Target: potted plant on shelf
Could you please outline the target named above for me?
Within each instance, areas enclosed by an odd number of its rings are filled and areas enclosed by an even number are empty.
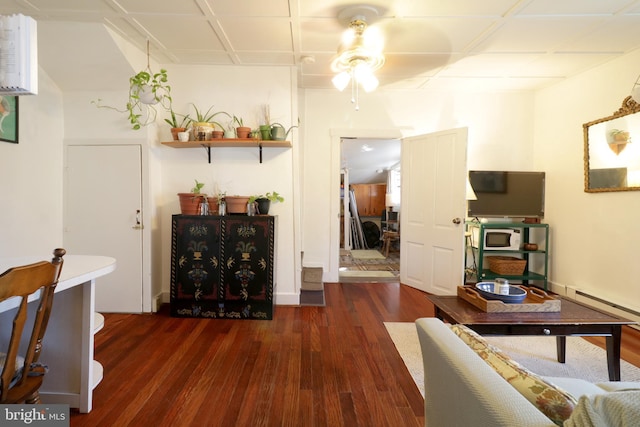
[[[192,119],[193,125],[194,139],[199,141],[211,139],[216,125],[221,128],[223,128],[221,124],[213,120],[217,115],[223,114],[231,118],[229,114],[223,111],[215,112],[211,112],[213,105],[207,111],[203,113],[203,110],[199,110],[196,105],[192,103],[195,113],[195,118]]]
[[[237,138],[241,139],[245,139],[248,138],[251,132],[251,128],[249,127],[244,126],[242,118],[235,116],[233,116],[233,120],[236,125],[236,132]]]
[[[232,196],[225,196],[226,207],[227,213],[232,214],[247,214],[247,205],[249,201],[250,197],[248,196],[243,196],[236,195]]]
[[[261,106],[262,116],[262,120],[263,124],[259,126],[262,141],[263,140],[271,140],[271,126],[270,111],[270,107],[268,104],[264,104]]]
[[[170,118],[165,119],[165,122],[171,126],[171,133],[174,140],[178,140],[178,133],[186,131],[186,128],[190,122],[190,118],[188,114],[187,115],[177,114],[170,108]]]
[[[251,196],[248,203],[256,203],[257,209],[257,213],[264,215],[268,214],[270,208],[270,204],[273,203],[284,202],[284,198],[277,192],[273,191],[274,192],[269,192],[264,195]]]
[[[195,180],[195,184],[189,193],[178,193],[180,202],[181,212],[184,215],[196,215],[200,213],[200,205],[203,203],[208,203],[209,207],[209,213],[211,214],[217,212],[217,198],[213,197],[209,197],[204,193],[200,193],[205,184]]]

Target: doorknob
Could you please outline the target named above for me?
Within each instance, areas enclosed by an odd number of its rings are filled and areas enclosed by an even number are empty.
[[[459,218],[455,218],[452,220],[453,224],[459,225],[460,223],[461,225],[461,219]]]
[[[142,224],[141,225],[140,215],[141,211],[139,209],[137,210],[136,211],[136,224],[131,228],[135,229],[139,229],[140,230],[144,228]]]

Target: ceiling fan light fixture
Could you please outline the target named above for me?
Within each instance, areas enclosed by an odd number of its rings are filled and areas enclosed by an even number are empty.
[[[336,88],[337,89],[341,92],[346,88],[349,83],[351,79],[351,77],[349,73],[345,71],[343,71],[335,76],[332,80],[332,82]]]
[[[356,110],[359,110],[358,97],[358,84],[367,92],[375,90],[380,83],[373,73],[384,65],[385,58],[382,52],[384,44],[382,35],[376,27],[368,27],[366,15],[378,15],[374,8],[367,6],[362,7],[366,14],[358,14],[355,10],[349,22],[349,28],[343,33],[341,42],[338,48],[338,53],[331,63],[331,69],[336,75],[332,80],[335,87],[340,91],[344,90],[350,81],[352,88],[352,100],[356,105]]]

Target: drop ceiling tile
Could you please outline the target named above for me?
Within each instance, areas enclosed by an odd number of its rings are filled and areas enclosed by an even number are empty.
[[[521,65],[521,69],[514,69],[513,73],[521,76],[560,77],[568,77],[584,71],[604,63],[617,57],[611,54],[568,53],[555,53],[547,55],[541,55]]]
[[[234,63],[228,53],[196,50],[175,50],[171,53],[174,53],[178,64],[204,64],[227,65],[233,65]]]
[[[310,17],[310,16],[337,19],[340,12],[346,8],[354,5],[353,0],[327,0],[323,1],[313,0],[298,0],[299,13],[301,17]],[[370,1],[367,1],[366,4],[377,8],[381,11],[387,10],[388,6],[384,0],[374,0]]]
[[[450,64],[437,75],[449,77],[505,77],[511,75],[516,70],[521,69],[523,65],[530,62],[542,54],[477,54],[468,56]]]
[[[486,31],[496,22],[492,18],[476,18],[472,19],[460,18],[438,18],[428,19],[420,18],[418,19],[404,19],[382,20],[379,25],[385,37],[385,52],[436,52],[440,53],[461,51],[470,43]]]
[[[110,7],[104,0],[65,0],[62,2],[53,2],[50,0],[29,0],[29,3],[33,5],[35,9],[42,13],[49,13],[59,11],[73,12],[77,11],[88,12],[113,12],[114,8]],[[14,4],[17,2],[10,2]]]
[[[461,17],[470,16],[489,16],[498,17],[503,15],[520,2],[516,0],[459,0],[455,1],[427,0],[418,1],[410,0],[399,0],[392,3],[390,12],[398,16],[419,16],[426,17],[449,16]]]
[[[240,50],[257,51],[262,50],[285,51],[289,51],[293,50],[292,39],[291,26],[288,19],[238,18],[219,18],[233,49]]]
[[[271,0],[267,1],[261,0],[205,0],[215,15],[223,16],[264,17],[290,17],[288,0]]]
[[[166,1],[152,0],[117,0],[117,4],[121,6],[124,11],[135,15],[170,15],[174,16],[187,15],[205,16],[195,0]],[[83,0],[72,0],[78,2],[83,2]],[[39,0],[41,1],[50,2],[50,0]]]
[[[312,19],[300,19],[300,44],[302,52],[336,52],[341,38],[342,33],[346,30],[346,27],[334,19],[320,18]]]
[[[640,39],[640,15],[634,16],[623,16],[613,21],[609,21],[605,22],[599,27],[579,38],[558,46],[558,51],[569,52],[583,51],[586,52],[616,52],[621,53],[628,52],[636,48]]]
[[[288,65],[292,66],[295,65],[295,56],[291,53],[265,52],[239,52],[237,55],[241,64],[248,65]]]
[[[519,18],[510,20],[474,48],[475,51],[498,52],[542,52],[551,51],[584,33],[586,28],[593,27],[604,22],[604,18],[600,17],[559,18],[553,17],[551,18]]]
[[[444,77],[429,80],[423,88],[441,90],[451,90],[469,92],[483,92],[523,90],[532,90],[538,87],[558,82],[562,79],[544,78],[452,78]]]
[[[145,16],[137,19],[141,27],[147,32],[156,36],[160,43],[161,43],[169,49],[183,49],[224,50],[223,45],[207,20],[203,18],[198,18],[179,16],[174,17],[162,16]],[[166,31],[168,27],[172,31]]]
[[[561,1],[555,0],[533,0],[526,5],[523,9],[518,12],[518,15],[572,15],[576,16],[585,15],[612,15],[633,2],[629,0],[565,0]]]

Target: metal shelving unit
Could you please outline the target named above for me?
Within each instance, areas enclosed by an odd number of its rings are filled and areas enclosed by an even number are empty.
[[[476,221],[466,221],[467,231],[471,237],[467,239],[467,249],[473,251],[477,265],[476,277],[478,281],[490,281],[498,277],[504,278],[510,281],[520,282],[524,285],[528,285],[532,282],[542,282],[542,289],[547,290],[548,276],[549,224],[535,223],[495,222],[484,223]],[[492,229],[520,229],[522,243],[534,243],[538,244],[538,250],[533,251],[520,248],[519,250],[488,249],[483,245],[485,231]],[[524,259],[527,261],[523,275],[508,275],[493,273],[488,267],[488,263],[485,258],[492,255],[511,256]],[[535,257],[541,258],[542,272],[536,272],[531,270]],[[471,229],[478,227],[478,241],[474,241],[473,236],[477,234]],[[541,233],[533,232],[540,229]],[[536,283],[531,283],[537,287]]]

